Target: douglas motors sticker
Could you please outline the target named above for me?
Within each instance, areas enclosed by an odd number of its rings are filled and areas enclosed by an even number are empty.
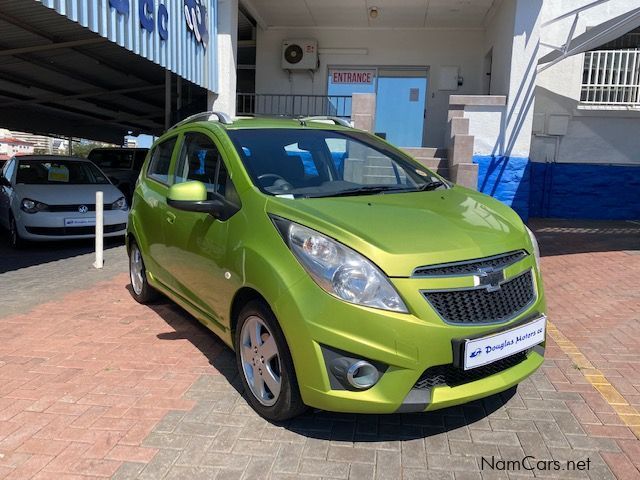
[[[209,42],[208,19],[208,12],[203,0],[184,0],[184,6],[185,18],[189,29],[194,35],[197,41],[203,45],[205,49]]]

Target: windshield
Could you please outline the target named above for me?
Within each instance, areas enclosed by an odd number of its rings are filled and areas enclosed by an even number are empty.
[[[314,197],[409,192],[421,191],[447,187],[442,181],[426,169],[391,149],[386,145],[363,133],[325,130],[283,129],[240,129],[227,131],[255,185],[267,194],[300,197]]]
[[[75,185],[86,184],[110,184],[108,180],[96,166],[86,161],[79,161],[54,159],[41,159],[39,160],[19,160],[16,183],[21,184],[47,185],[60,184],[71,184]]]

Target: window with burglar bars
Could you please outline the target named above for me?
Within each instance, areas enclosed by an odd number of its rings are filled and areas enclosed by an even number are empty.
[[[581,102],[588,104],[635,107],[640,107],[640,49],[606,50],[599,50],[589,51],[585,53],[581,98]]]

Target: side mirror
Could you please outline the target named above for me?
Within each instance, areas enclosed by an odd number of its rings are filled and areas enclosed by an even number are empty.
[[[5,177],[3,176],[5,175],[0,174],[0,186],[10,187],[11,185],[10,181]]]
[[[118,186],[119,182],[120,181],[116,178],[112,176],[108,176],[108,178],[110,181],[114,186]]]
[[[211,200],[207,200],[207,191],[205,186],[202,182],[196,181],[189,181],[172,185],[168,191],[167,204],[173,208],[180,210],[193,212],[210,214],[215,218],[222,220],[226,220],[238,211],[238,207],[232,205],[221,197]]]

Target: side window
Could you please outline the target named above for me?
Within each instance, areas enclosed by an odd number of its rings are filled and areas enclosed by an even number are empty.
[[[185,134],[185,137],[175,173],[175,183],[190,181],[199,181],[205,184],[210,199],[215,194],[222,196],[234,204],[240,201],[234,201],[237,197],[226,168],[219,152],[214,142],[205,134],[194,132]]]
[[[13,176],[15,169],[16,164],[16,160],[14,159],[10,159],[4,167],[3,176],[10,181],[13,181]]]
[[[152,154],[152,157],[147,172],[147,176],[163,184],[168,185],[169,181],[169,172],[172,154],[178,137],[173,137],[156,146]]]

